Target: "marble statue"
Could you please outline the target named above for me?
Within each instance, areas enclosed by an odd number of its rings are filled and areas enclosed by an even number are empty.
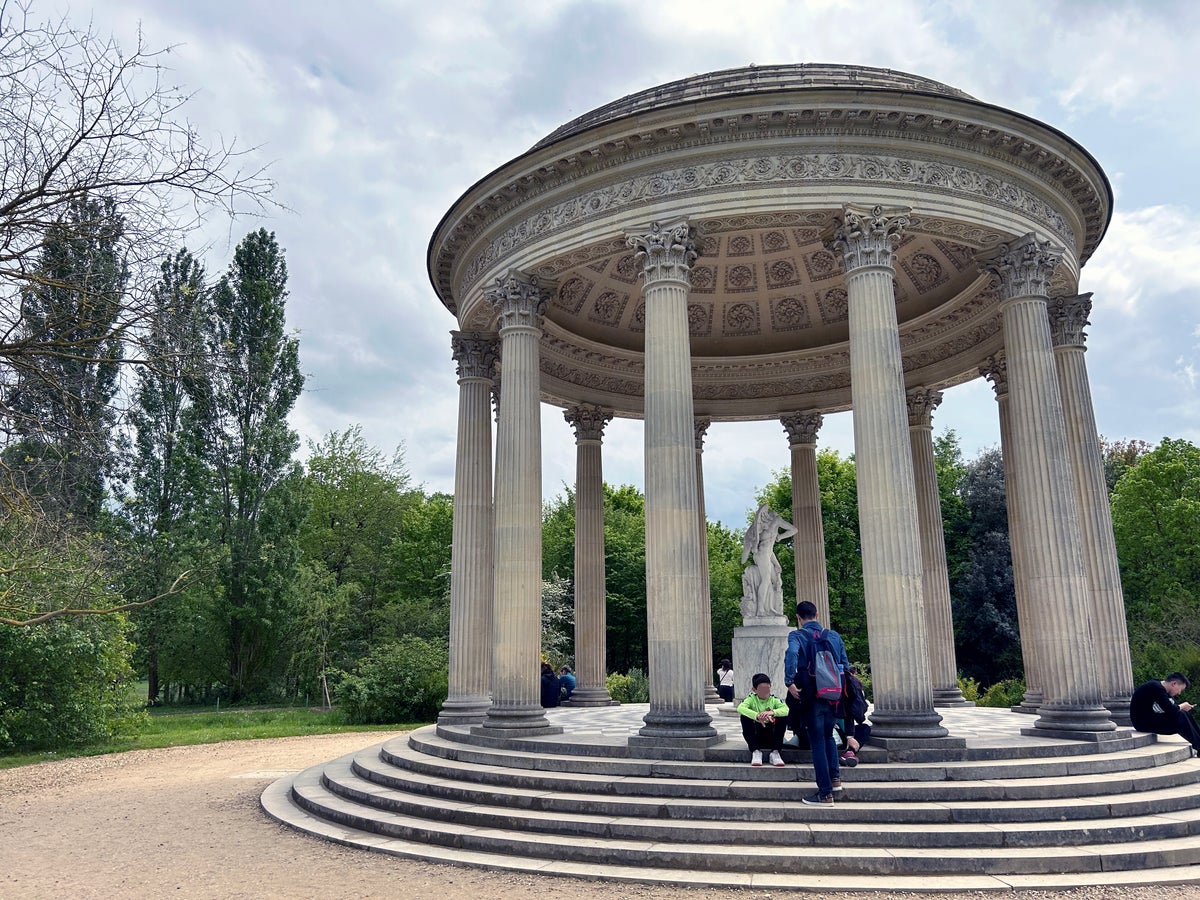
[[[743,571],[743,597],[741,601],[741,611],[744,619],[784,616],[781,567],[773,551],[774,543],[797,534],[796,527],[782,518],[764,503],[757,511],[743,541],[742,564],[752,557],[754,562]]]

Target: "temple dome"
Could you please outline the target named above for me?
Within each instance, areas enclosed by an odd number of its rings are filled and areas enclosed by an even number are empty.
[[[534,145],[534,150],[607,122],[678,104],[722,97],[800,90],[841,89],[906,92],[937,95],[969,100],[976,99],[960,90],[930,79],[889,69],[850,65],[805,63],[761,66],[753,65],[692,76],[631,94],[597,108],[565,124]]]

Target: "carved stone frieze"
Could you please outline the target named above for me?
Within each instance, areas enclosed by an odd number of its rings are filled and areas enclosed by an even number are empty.
[[[932,414],[942,402],[943,394],[939,391],[920,386],[905,393],[910,427],[921,427],[928,428],[932,426]]]
[[[487,268],[530,241],[632,205],[671,196],[695,194],[726,186],[836,180],[902,184],[963,196],[976,201],[983,199],[1028,215],[1071,245],[1075,243],[1074,230],[1054,207],[998,170],[982,165],[968,168],[931,160],[872,154],[814,153],[804,154],[740,157],[638,175],[624,182],[593,189],[532,213],[493,239],[463,268],[463,288],[470,288]],[[752,244],[744,250],[747,255],[755,252]],[[726,249],[726,255],[737,255],[737,250]],[[742,216],[750,224],[758,217]],[[743,227],[767,227],[755,223]]]
[[[613,419],[613,411],[594,404],[583,404],[564,410],[564,419],[574,430],[577,443],[585,441],[602,441],[604,427]]]
[[[860,268],[871,266],[894,267],[894,253],[900,234],[908,224],[907,209],[887,208],[877,205],[869,209],[861,207],[847,205],[830,241],[830,247],[839,257],[843,270],[848,274]]]
[[[818,432],[823,423],[823,416],[816,412],[796,412],[781,417],[780,421],[788,437],[790,445],[808,445],[815,444]]]
[[[1051,297],[1047,305],[1047,311],[1050,323],[1052,342],[1054,347],[1086,347],[1086,334],[1084,329],[1090,324],[1088,320],[1092,305],[1091,301],[1092,293],[1069,296]]]
[[[451,331],[452,352],[459,378],[491,378],[495,374],[499,353],[499,342],[495,333],[467,332]]]
[[[979,254],[979,262],[982,270],[993,274],[998,280],[1001,294],[1005,300],[1026,297],[1048,296],[1051,276],[1062,257],[1062,250],[1056,247],[1049,241],[1039,241],[1032,233]]]

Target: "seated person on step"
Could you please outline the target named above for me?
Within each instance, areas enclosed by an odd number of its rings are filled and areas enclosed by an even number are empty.
[[[753,690],[738,707],[739,716],[744,737],[751,752],[751,766],[762,766],[762,753],[764,749],[770,750],[769,763],[779,768],[784,765],[780,752],[785,734],[788,710],[785,704],[771,694],[772,685],[769,676],[760,672],[752,677]]]
[[[1200,730],[1190,713],[1194,706],[1187,702],[1180,703],[1175,699],[1191,684],[1185,675],[1177,672],[1169,675],[1162,681],[1148,681],[1135,690],[1131,698],[1129,711],[1132,724],[1136,730],[1162,735],[1178,734],[1189,742],[1196,753],[1200,755]]]

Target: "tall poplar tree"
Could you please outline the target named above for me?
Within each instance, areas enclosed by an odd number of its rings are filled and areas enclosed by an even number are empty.
[[[224,584],[224,616],[228,636],[230,692],[235,701],[266,692],[282,651],[276,640],[288,610],[296,572],[297,534],[302,516],[299,467],[292,460],[299,440],[286,421],[304,385],[298,359],[298,339],[285,333],[287,270],[283,252],[273,234],[263,229],[248,234],[235,250],[234,260],[214,290],[207,347],[212,361],[209,377],[195,396],[207,457],[212,468],[218,500],[218,537],[227,554]]]

